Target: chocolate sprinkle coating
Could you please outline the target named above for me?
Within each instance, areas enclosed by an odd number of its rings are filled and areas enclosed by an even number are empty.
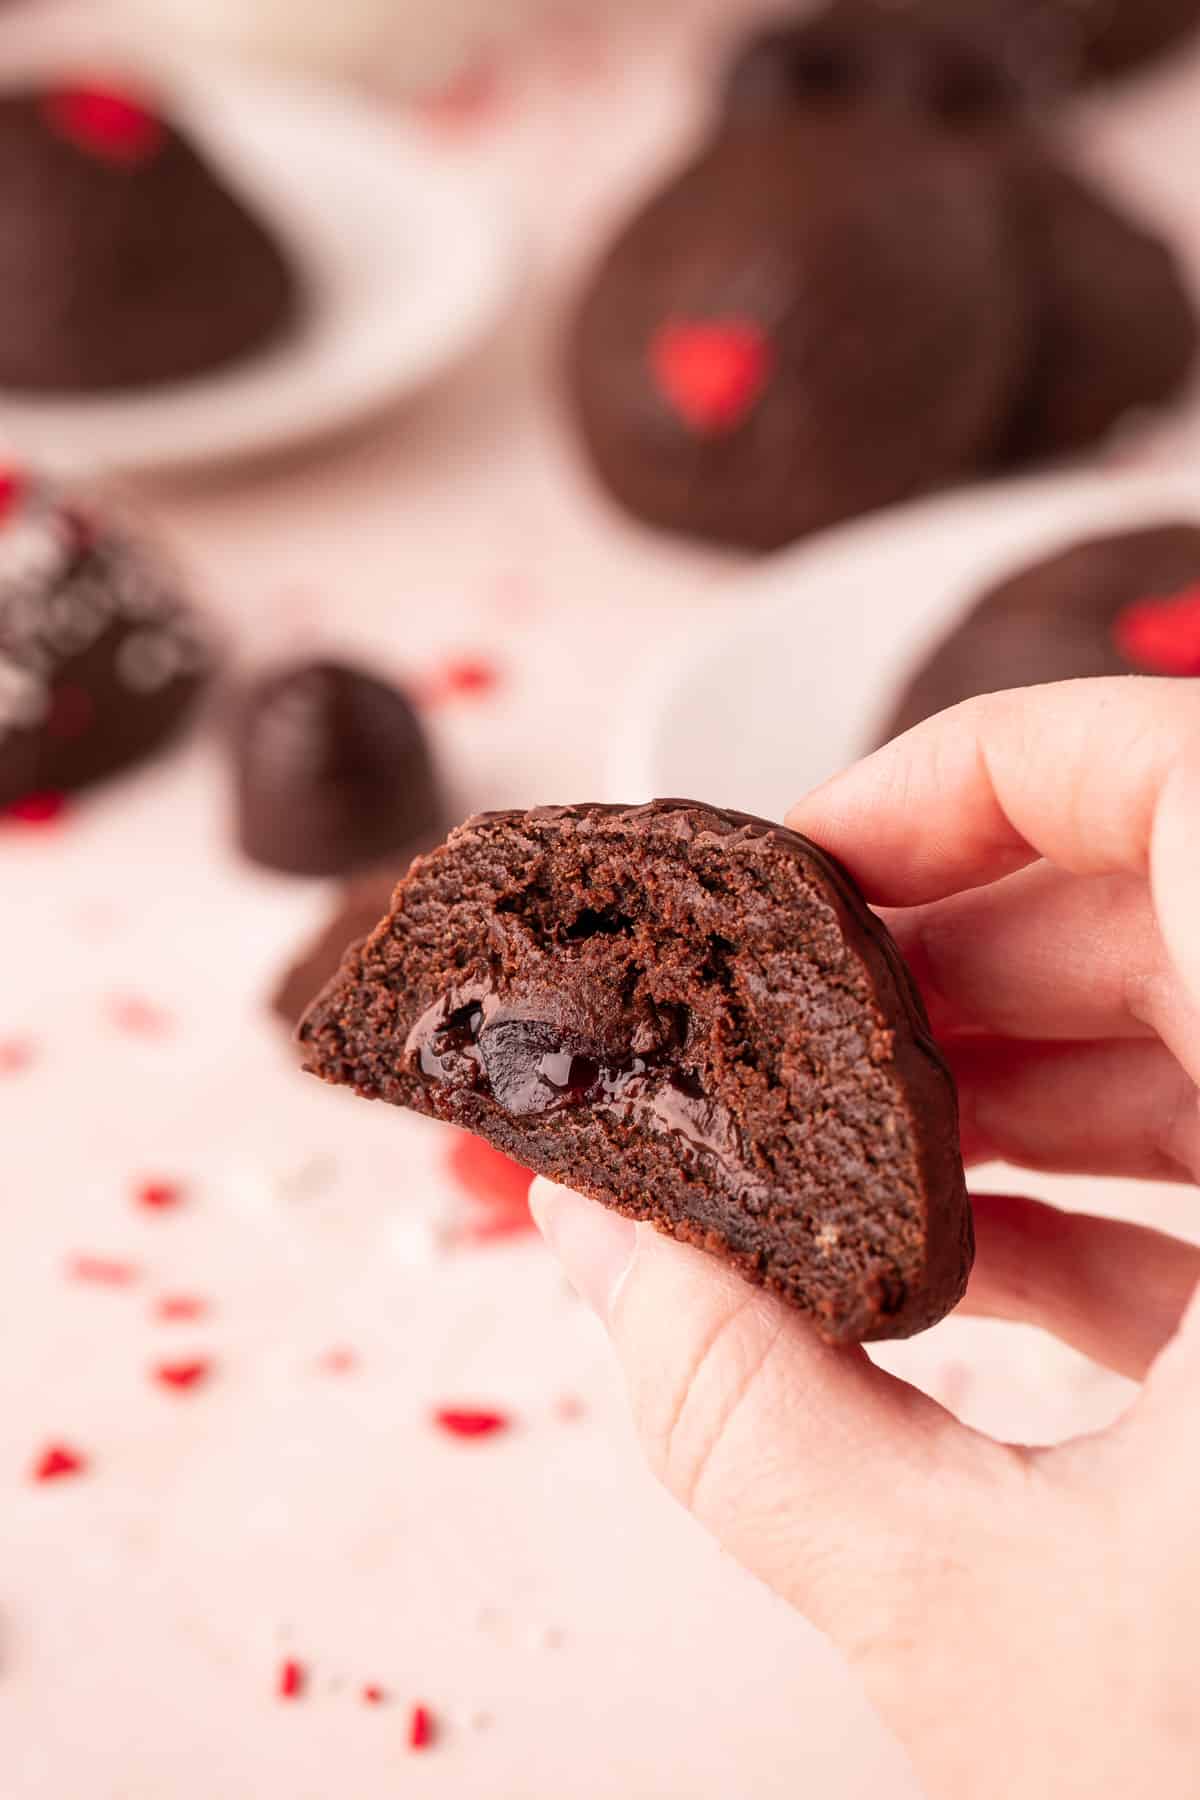
[[[484,815],[465,824],[400,883],[388,913],[309,1011],[300,1029],[308,1069],[328,1081],[472,1129],[515,1160],[715,1255],[808,1313],[831,1342],[906,1336],[936,1322],[962,1297],[974,1244],[958,1140],[956,1093],[901,955],[848,876],[811,842],[763,820],[674,799],[641,807],[581,806]]]
[[[69,792],[89,785],[151,755],[183,727],[214,666],[213,639],[154,550],[129,538],[118,525],[79,512],[48,487],[21,475],[19,494],[0,523],[0,807],[8,807],[32,794]]]

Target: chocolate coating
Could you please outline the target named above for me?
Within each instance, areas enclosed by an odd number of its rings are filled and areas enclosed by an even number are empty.
[[[153,754],[182,728],[212,670],[215,649],[209,635],[155,551],[129,538],[121,527],[72,506],[47,485],[11,471],[3,477],[5,495],[0,523],[0,809],[36,794],[69,792],[92,784]]]
[[[894,942],[845,874],[810,842],[767,822],[678,800],[641,807],[581,806],[479,816],[411,868],[379,925],[350,956],[301,1024],[307,1068],[325,1079],[474,1130],[515,1160],[716,1255],[810,1314],[831,1341],[908,1335],[934,1322],[961,1298],[972,1258],[972,1233],[958,1142],[955,1088]]]
[[[368,673],[331,661],[291,666],[265,676],[243,697],[234,730],[238,837],[245,855],[271,868],[304,876],[344,875],[414,850],[441,828],[441,803],[430,750],[417,713],[404,693]]]
[[[570,377],[586,444],[599,476],[632,513],[655,525],[756,549],[771,549],[845,518],[937,486],[987,461],[1002,431],[1026,348],[1030,300],[1026,272],[1012,252],[1003,183],[986,159],[967,157],[920,129],[873,117],[787,120],[724,134],[639,214],[607,255],[583,298],[573,333]]]
[[[10,92],[0,97],[0,386],[25,390],[82,392],[149,386],[202,374],[257,351],[286,332],[298,313],[297,287],[287,262],[268,232],[175,127],[117,96],[88,90]]]
[[[1200,583],[1200,525],[1175,523],[1081,541],[1011,575],[984,593],[912,675],[878,740],[890,740],[930,716],[972,696],[1062,680],[1141,673],[1200,673],[1200,634],[1186,612],[1176,613],[1176,640],[1186,629],[1194,643],[1194,667],[1188,664],[1186,643],[1171,657],[1131,659],[1117,629],[1128,608],[1147,601],[1171,602]]]

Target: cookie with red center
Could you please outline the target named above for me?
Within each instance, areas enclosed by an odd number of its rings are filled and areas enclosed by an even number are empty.
[[[886,741],[939,711],[975,695],[1061,680],[1137,673],[1200,677],[1200,523],[1169,523],[1080,541],[1012,575],[984,593],[910,677],[881,735]]]
[[[655,381],[665,401],[690,428],[701,435],[718,435],[735,430],[752,413],[769,381],[774,359],[771,343],[760,327],[748,320],[692,321],[677,319],[664,324],[655,335],[650,348],[650,361]]]
[[[963,156],[956,145],[902,118],[865,113],[785,117],[721,134],[627,226],[587,284],[569,347],[571,384],[585,447],[602,482],[637,518],[668,529],[756,549],[771,549],[835,522],[945,483],[986,461],[1004,432],[1027,349],[1032,297],[1024,266],[1015,255],[999,159]]]
[[[47,392],[85,392],[154,386],[203,374],[260,350],[284,334],[298,314],[298,284],[283,250],[223,175],[180,131],[158,103],[131,87],[66,80],[46,89],[9,89],[0,101],[0,387]]]
[[[81,514],[51,486],[17,467],[0,470],[0,810],[11,818],[52,819],[63,806],[63,796],[142,760],[164,746],[186,722],[212,670],[214,652],[210,637],[157,552],[105,519],[89,516],[87,530],[80,531]]]

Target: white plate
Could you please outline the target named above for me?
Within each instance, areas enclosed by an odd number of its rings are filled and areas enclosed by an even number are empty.
[[[771,559],[734,583],[726,599],[734,617],[696,647],[694,635],[644,672],[609,761],[610,798],[629,803],[664,795],[695,797],[778,819],[801,795],[867,750],[910,666],[991,580],[1082,535],[1180,515],[1200,519],[1200,477],[1099,475],[1056,477],[979,489],[914,505],[841,529]]]
[[[172,109],[288,245],[308,290],[308,311],[299,328],[274,349],[213,375],[135,393],[89,397],[0,395],[0,430],[17,445],[73,471],[179,466],[259,453],[338,428],[427,382],[461,355],[485,332],[510,293],[516,250],[504,211],[478,182],[414,133],[367,105],[315,84],[251,81],[222,72],[168,87]]]

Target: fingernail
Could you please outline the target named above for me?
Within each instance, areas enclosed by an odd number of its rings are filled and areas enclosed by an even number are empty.
[[[603,1322],[608,1323],[619,1290],[632,1265],[637,1245],[637,1229],[635,1223],[608,1209],[569,1190],[540,1179],[534,1182],[530,1196],[531,1210],[537,1224],[572,1286]]]

